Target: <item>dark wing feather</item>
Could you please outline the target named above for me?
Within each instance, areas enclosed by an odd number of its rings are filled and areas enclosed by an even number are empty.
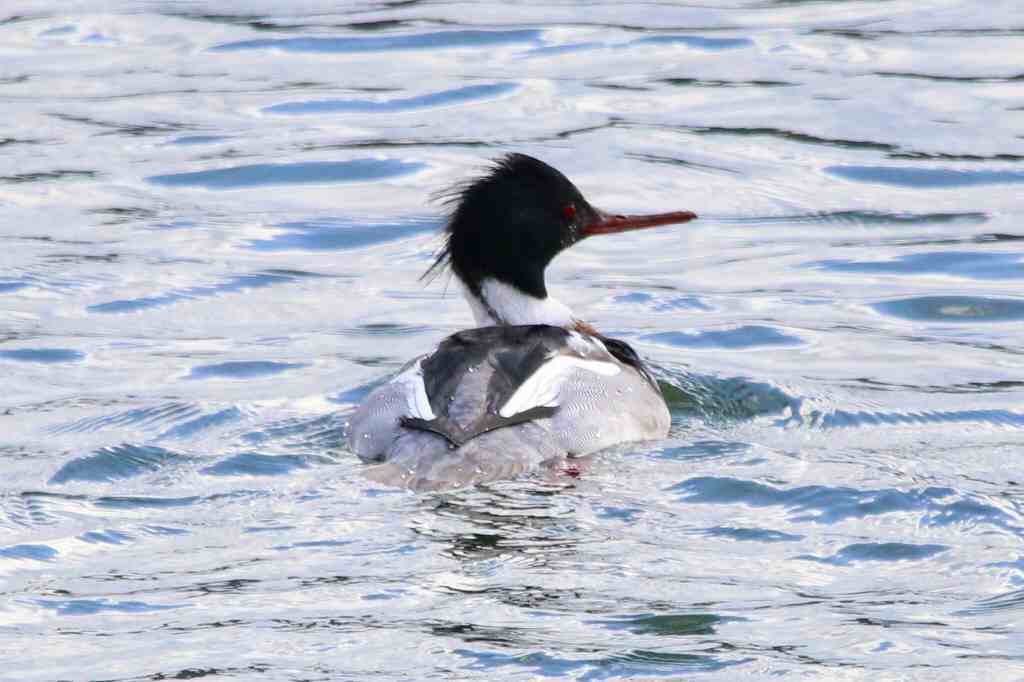
[[[655,378],[648,369],[634,349],[627,343],[623,341],[598,334],[597,336],[605,345],[611,355],[620,362],[635,369],[656,391],[660,392],[660,389]]]
[[[434,353],[422,361],[424,387],[435,416],[432,420],[407,417],[401,421],[404,426],[438,434],[457,446],[482,433],[536,419],[552,416],[558,408],[535,407],[508,417],[499,416],[499,411],[521,385],[553,356],[566,350],[569,332],[563,328],[544,325],[486,327],[459,332],[445,339]],[[478,371],[483,367],[490,368],[485,401],[481,401],[481,409],[470,422],[460,425],[451,418],[450,407],[468,372]]]

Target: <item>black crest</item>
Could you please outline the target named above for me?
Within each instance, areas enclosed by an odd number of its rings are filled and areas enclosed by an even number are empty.
[[[451,209],[445,229],[445,243],[424,277],[433,277],[449,267],[472,292],[479,294],[482,281],[489,277],[513,286],[523,292],[539,298],[547,298],[543,271],[557,254],[580,239],[580,227],[596,219],[598,214],[577,189],[561,172],[537,159],[523,154],[513,153],[497,159],[487,174],[455,186],[439,195]]]

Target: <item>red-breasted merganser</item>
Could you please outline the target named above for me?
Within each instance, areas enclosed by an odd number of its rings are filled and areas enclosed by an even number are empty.
[[[537,159],[518,153],[498,159],[487,174],[455,187],[447,197],[452,210],[445,228],[446,240],[425,278],[450,268],[461,282],[479,328],[459,332],[443,340],[435,351],[411,361],[395,378],[370,393],[348,422],[348,443],[363,461],[380,462],[373,478],[419,489],[457,487],[516,475],[546,462],[583,455],[623,442],[659,439],[668,435],[670,414],[656,381],[627,343],[603,336],[548,293],[544,276],[547,265],[560,252],[587,237],[690,221],[697,215],[687,211],[647,215],[611,215],[593,207],[561,172]]]

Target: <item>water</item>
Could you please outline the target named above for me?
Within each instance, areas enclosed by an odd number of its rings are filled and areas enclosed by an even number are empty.
[[[0,651],[7,680],[358,679],[991,679],[1024,679],[1024,226],[1024,14],[1018,1],[637,3],[110,2],[99,15],[85,3],[28,0],[0,9],[0,377]],[[513,150],[537,155],[565,171],[596,204],[615,211],[697,210],[702,219],[685,226],[586,241],[560,257],[549,271],[549,287],[601,330],[627,340],[653,363],[673,408],[673,434],[663,442],[618,448],[561,471],[439,495],[376,487],[341,445],[346,415],[376,382],[472,318],[453,287],[418,282],[434,249],[439,210],[428,195],[477,171],[485,159]]]

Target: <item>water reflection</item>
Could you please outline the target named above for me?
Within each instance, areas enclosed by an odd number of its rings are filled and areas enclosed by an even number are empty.
[[[270,185],[311,184],[346,182],[362,182],[397,177],[426,169],[426,164],[389,159],[358,159],[344,162],[311,161],[286,164],[257,164],[202,171],[150,176],[147,180],[154,184],[172,187],[196,187],[219,190],[251,188]]]
[[[162,294],[110,301],[91,305],[87,307],[88,312],[105,314],[116,313],[130,313],[165,306],[184,301],[206,298],[223,294],[236,293],[298,281],[304,278],[311,278],[323,276],[316,273],[278,270],[246,275],[234,276],[221,283],[203,286],[195,286],[179,290],[172,290]]]
[[[924,168],[888,166],[829,166],[824,169],[828,173],[847,180],[870,183],[877,183],[921,189],[930,189],[974,186],[1005,183],[1015,183],[1024,182],[1024,171],[1012,170]]]
[[[1009,279],[1024,278],[1024,255],[1010,252],[976,252],[942,251],[943,252],[919,253],[902,255],[892,260],[878,261],[827,260],[810,263],[809,265],[839,272],[874,273],[912,275],[921,274],[945,274],[976,279]]]
[[[573,479],[554,472],[555,478],[549,481],[529,480],[517,483],[498,483],[481,486],[477,489],[436,494],[431,502],[424,502],[430,509],[414,518],[411,528],[417,533],[443,545],[446,554],[461,561],[500,560],[539,566],[546,565],[561,555],[572,553],[579,540],[573,508]]]
[[[921,545],[892,542],[888,543],[857,543],[842,548],[833,555],[822,557],[806,555],[796,558],[838,566],[849,566],[864,562],[885,562],[918,561],[928,559],[936,555],[949,550],[947,546],[932,544]]]
[[[970,323],[1007,322],[1024,319],[1024,300],[973,296],[923,296],[877,303],[873,306],[882,313],[909,320],[936,322]]]
[[[249,248],[262,251],[308,250],[313,251],[354,249],[435,231],[439,225],[432,219],[410,220],[394,223],[369,223],[363,220],[339,218],[321,218],[316,220],[290,222],[277,225],[283,232],[268,239],[254,240],[248,243]]]
[[[786,334],[774,328],[757,325],[748,325],[731,330],[691,332],[663,332],[643,336],[645,341],[683,347],[709,349],[743,349],[766,346],[799,346],[804,342],[798,337]]]
[[[250,50],[275,49],[289,52],[310,53],[350,53],[384,51],[427,50],[458,48],[482,48],[510,44],[538,42],[542,33],[537,30],[515,30],[497,31],[475,30],[452,30],[448,31],[372,37],[309,37],[247,40],[221,44],[210,48],[211,52],[232,52]]]
[[[0,360],[4,360],[31,363],[40,363],[44,364],[78,362],[84,360],[86,355],[80,351],[71,349],[51,348],[24,348],[22,349],[0,350]]]
[[[194,367],[187,377],[191,379],[223,378],[240,379],[261,378],[308,366],[308,363],[289,363],[269,361],[234,361]]]
[[[514,92],[520,87],[515,82],[473,85],[419,96],[383,100],[341,99],[281,103],[264,108],[264,113],[297,115],[308,114],[357,113],[402,113],[421,109],[454,105],[494,98]]]
[[[725,477],[704,476],[691,478],[672,486],[671,490],[683,493],[680,501],[686,504],[740,504],[755,507],[780,507],[787,510],[793,521],[832,524],[848,520],[895,513],[913,514],[918,523],[927,526],[941,526],[955,524],[988,525],[1024,537],[1021,515],[1009,513],[992,504],[977,499],[965,498],[954,489],[934,487],[907,490],[854,488],[818,485],[787,488],[774,486],[754,481]]]

